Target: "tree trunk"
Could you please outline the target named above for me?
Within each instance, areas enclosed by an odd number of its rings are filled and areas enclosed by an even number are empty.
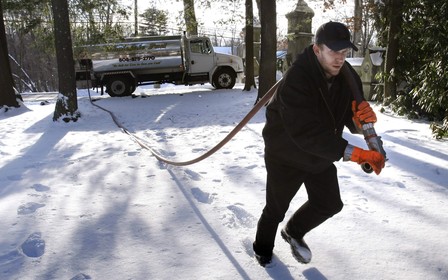
[[[276,82],[276,49],[277,45],[276,34],[276,1],[261,1],[260,6],[260,11],[261,19],[260,17],[261,29],[261,51],[260,64],[259,87],[257,101],[262,98],[265,94]]]
[[[0,3],[0,57],[0,93],[0,107],[4,106],[13,107],[19,107],[19,103],[17,102],[14,90],[14,83],[10,66],[7,45],[6,34],[3,17],[3,10],[1,0]]]
[[[196,18],[194,4],[194,0],[183,0],[184,6],[184,18],[186,26],[187,35],[190,36],[194,35],[198,35],[198,24]]]
[[[396,99],[396,88],[397,82],[396,77],[393,72],[396,66],[397,59],[399,52],[399,36],[401,31],[402,19],[402,7],[403,3],[402,0],[390,0],[390,6],[389,19],[390,17],[389,26],[387,48],[385,62],[385,74],[384,89],[383,104],[387,105],[391,102]]]
[[[53,116],[53,120],[56,121],[61,118],[66,122],[78,120],[79,115],[78,111],[75,76],[72,44],[69,20],[68,5],[67,0],[52,0],[52,7],[54,24],[55,42],[56,55],[58,70],[59,90],[60,94],[56,102],[55,111]]]
[[[355,4],[354,11],[354,26],[353,41],[355,45],[359,47],[358,55],[354,56],[364,57],[365,53],[364,45],[362,43],[361,45],[362,39],[362,20],[363,10],[362,0],[354,0]]]
[[[245,50],[246,54],[245,58],[245,85],[243,91],[249,91],[253,85],[255,89],[256,87],[254,75],[254,48],[253,25],[253,5],[252,0],[245,0],[246,15],[245,38]]]
[[[134,32],[134,36],[137,37],[138,35],[138,0],[135,0],[134,3],[134,30],[135,28]]]

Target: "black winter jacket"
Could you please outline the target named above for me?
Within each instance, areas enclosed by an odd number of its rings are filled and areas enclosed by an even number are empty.
[[[280,84],[276,94],[266,109],[266,123],[262,133],[265,143],[265,156],[270,159],[275,160],[284,164],[294,166],[308,172],[315,173],[321,172],[330,166],[333,162],[341,159],[348,142],[342,138],[342,131],[346,125],[353,134],[357,131],[352,119],[351,103],[354,97],[341,73],[334,78],[330,88],[311,45],[299,56],[288,71]],[[362,87],[359,76],[355,74],[358,86]],[[354,72],[353,67],[348,67]]]

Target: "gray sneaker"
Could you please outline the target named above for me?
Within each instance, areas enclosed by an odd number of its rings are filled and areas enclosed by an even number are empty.
[[[311,251],[308,246],[303,239],[298,240],[290,236],[285,229],[281,229],[281,235],[284,240],[288,243],[290,244],[291,250],[294,257],[298,262],[306,264],[310,262],[312,257],[312,255]]]

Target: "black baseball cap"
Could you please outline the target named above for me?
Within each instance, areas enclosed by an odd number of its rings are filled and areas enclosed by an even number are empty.
[[[358,52],[358,48],[350,41],[351,37],[348,28],[343,24],[338,22],[334,22],[330,21],[330,22],[324,24],[319,27],[316,33],[315,42],[318,44],[324,44],[332,50],[337,51],[347,48],[351,48]]]

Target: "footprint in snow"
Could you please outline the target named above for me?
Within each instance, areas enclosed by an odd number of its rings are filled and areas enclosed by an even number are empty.
[[[45,204],[36,203],[32,202],[28,202],[18,207],[17,211],[18,215],[25,215],[34,213],[36,210],[40,208],[45,206]]]
[[[253,244],[253,240],[252,240],[248,237],[244,238],[246,239],[241,240],[241,242],[243,246],[245,251],[250,257],[254,257]]]
[[[244,168],[248,169],[253,169],[257,167],[259,165],[256,164],[252,164],[254,165],[250,165]]]
[[[7,176],[7,179],[11,181],[18,181],[22,180],[22,176],[19,174],[13,174],[15,175],[11,175]]]
[[[69,153],[62,155],[62,158],[68,159],[73,156],[73,153]]]
[[[186,169],[185,172],[186,176],[195,181],[199,181],[201,178],[200,174],[189,169]]]
[[[227,218],[227,222],[225,223],[229,228],[238,227],[253,228],[255,227],[257,223],[257,219],[243,208],[239,206],[235,205],[231,205],[226,208],[231,211],[231,215],[226,215],[225,218]]]
[[[213,201],[214,196],[212,193],[212,195],[207,192],[203,192],[201,189],[197,188],[192,188],[191,190],[192,194],[197,201],[202,203],[211,204]]]
[[[196,153],[202,153],[208,150],[204,149],[205,148],[196,148],[191,150],[193,151],[191,152]]]
[[[159,168],[159,169],[163,170],[167,169],[167,164],[161,161],[157,161],[156,165],[157,164]]]
[[[85,280],[92,279],[92,277],[88,275],[83,273],[80,273],[70,279],[71,280]]]
[[[47,186],[40,184],[33,184],[35,185],[31,186],[31,188],[38,192],[45,192],[50,190],[51,189]]]
[[[30,235],[24,243],[23,242],[20,248],[25,256],[34,258],[41,257],[45,252],[45,242],[41,237],[41,233],[39,232],[35,232]]]
[[[163,150],[159,150],[159,154],[164,157],[174,157],[176,154],[176,152],[172,152]]]

